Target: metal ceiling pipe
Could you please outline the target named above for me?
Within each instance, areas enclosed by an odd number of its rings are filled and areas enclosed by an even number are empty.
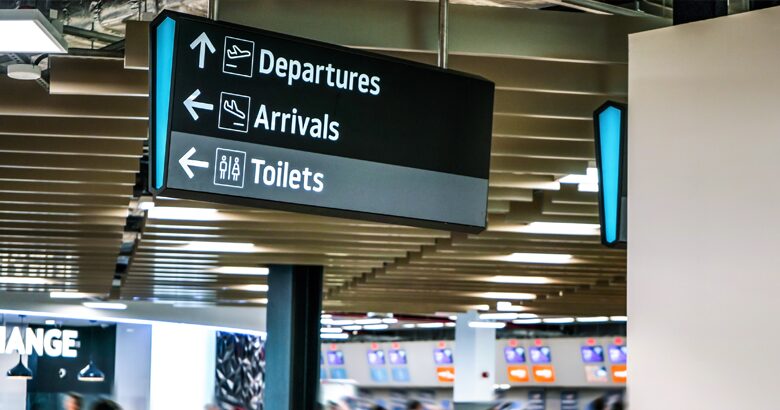
[[[601,14],[618,15],[632,17],[639,17],[660,19],[661,18],[644,12],[621,7],[594,0],[546,0],[547,2],[592,13]]]
[[[439,0],[439,17],[438,32],[439,36],[438,41],[438,66],[441,68],[448,68],[448,8],[449,0]]]

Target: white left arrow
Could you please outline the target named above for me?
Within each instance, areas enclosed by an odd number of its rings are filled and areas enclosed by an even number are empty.
[[[199,53],[199,57],[198,68],[204,68],[206,47],[213,54],[216,50],[214,46],[204,31],[190,44],[190,48],[194,50],[196,47],[200,47]]]
[[[199,89],[196,89],[183,103],[193,118],[193,119],[197,121],[199,117],[195,109],[202,109],[212,111],[214,107],[213,104],[195,101],[201,93]]]
[[[206,161],[204,161],[189,159],[196,153],[196,149],[193,147],[179,159],[179,163],[189,178],[192,179],[194,176],[194,174],[190,168],[191,167],[204,168],[208,168],[210,164]]]

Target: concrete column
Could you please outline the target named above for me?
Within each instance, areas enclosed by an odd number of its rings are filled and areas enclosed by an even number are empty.
[[[479,320],[479,315],[474,310],[464,314],[459,314],[456,323],[455,378],[454,389],[454,403],[466,403],[487,402],[494,400],[495,368],[495,329],[471,328],[469,322]]]
[[[631,410],[684,409],[777,409],[777,378],[780,373],[779,329],[776,325],[780,309],[780,270],[780,219],[777,205],[780,201],[780,115],[780,47],[780,7],[631,35],[629,66],[629,154],[628,325],[629,347],[628,390]]]

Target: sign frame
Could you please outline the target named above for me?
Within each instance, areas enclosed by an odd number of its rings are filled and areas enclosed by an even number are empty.
[[[171,145],[173,129],[173,113],[175,105],[181,101],[173,101],[177,59],[177,47],[183,47],[183,43],[176,46],[175,22],[185,20],[201,24],[212,25],[230,30],[234,29],[340,52],[344,52],[417,68],[462,76],[485,82],[491,84],[491,93],[488,122],[491,129],[486,138],[487,153],[489,157],[492,143],[493,99],[496,89],[492,82],[479,76],[356,49],[225,22],[217,22],[204,18],[166,10],[150,23],[149,76],[150,101],[149,178],[149,189],[155,197],[160,195],[201,201],[343,218],[435,229],[472,233],[478,233],[487,228],[488,203],[487,188],[484,203],[484,221],[479,225],[470,225],[411,217],[391,215],[361,211],[246,197],[168,187],[168,171],[171,160]],[[161,41],[169,41],[170,61],[158,62],[159,53],[158,28],[169,20],[174,22],[172,37]],[[169,70],[167,87],[158,80],[158,69]],[[202,56],[207,45],[203,44],[200,51]],[[485,172],[489,175],[490,157]],[[159,134],[165,134],[162,142]],[[165,94],[162,100],[159,93]],[[215,135],[211,138],[222,139]],[[486,188],[488,178],[484,180]]]

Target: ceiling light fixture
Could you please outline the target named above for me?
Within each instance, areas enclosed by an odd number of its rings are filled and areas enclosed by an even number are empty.
[[[370,325],[381,324],[383,320],[376,318],[370,318],[368,319],[362,319],[356,320],[355,319],[354,324],[363,325]]]
[[[351,325],[347,326],[344,326],[342,329],[346,331],[358,331],[362,330],[362,326],[356,325]]]
[[[572,255],[568,254],[537,253],[513,253],[503,257],[501,259],[507,262],[528,263],[562,264],[571,262]]]
[[[574,323],[575,319],[571,317],[562,317],[560,318],[547,318],[543,319],[543,323],[548,324],[565,324]]]
[[[67,53],[68,44],[60,33],[44,16],[38,9],[14,9],[12,10],[0,10],[0,53],[46,53],[50,54],[59,53]]]
[[[22,360],[22,356],[20,353],[18,364],[6,372],[6,377],[10,379],[21,380],[29,380],[33,378],[33,374],[31,370],[23,364]]]
[[[123,303],[109,302],[84,302],[81,304],[85,307],[93,309],[112,310],[123,310],[127,309],[127,305]]]
[[[105,379],[105,375],[96,365],[91,359],[87,366],[82,369],[78,374],[77,379],[83,382],[103,382]]]
[[[418,324],[410,323],[406,323],[402,325],[402,328],[408,329],[412,329],[418,327]]]
[[[349,338],[349,334],[347,333],[340,333],[336,334],[330,333],[326,333],[324,334],[320,334],[320,338],[324,340],[345,340]]]
[[[503,329],[506,325],[506,323],[500,322],[494,322],[474,321],[470,321],[467,325],[471,328],[494,329]]]
[[[476,295],[476,296],[491,299],[519,300],[532,300],[536,299],[536,295],[531,293],[504,292],[484,292]]]
[[[500,312],[519,312],[525,310],[526,308],[522,306],[514,305],[510,302],[506,301],[500,301],[496,303],[496,310]]]
[[[499,275],[497,276],[493,276],[488,279],[489,282],[497,283],[514,284],[549,284],[553,282],[550,278],[538,276],[511,276]]]
[[[326,328],[321,328],[321,333],[341,333],[343,332],[342,328],[324,327]]]
[[[529,324],[538,324],[542,323],[542,319],[536,318],[530,318],[528,319],[517,319],[512,321],[513,324],[522,324],[520,325]]]
[[[592,235],[596,236],[600,234],[600,224],[574,223],[546,222],[532,222],[528,224],[518,227],[512,230],[520,233],[543,234],[570,235]]]
[[[577,316],[576,321],[580,323],[591,323],[608,322],[609,318],[606,316],[595,316],[593,317],[578,317]]]
[[[609,319],[614,322],[627,322],[627,316],[610,316],[610,318]]]
[[[30,285],[44,285],[52,283],[52,281],[47,279],[35,277],[27,277],[5,276],[0,276],[0,284],[7,284]]]
[[[389,325],[385,324],[375,324],[371,325],[365,325],[363,326],[363,330],[385,330],[389,328]]]
[[[421,323],[414,325],[413,323],[413,327],[428,329],[442,328],[445,326],[444,323],[440,322],[432,322],[428,323]]]
[[[49,293],[51,299],[84,299],[96,296],[95,294],[79,292],[59,291],[53,291]]]
[[[56,321],[52,319],[48,319],[44,321],[45,325],[51,326],[56,325]]]
[[[222,274],[239,275],[246,275],[267,276],[269,273],[269,268],[265,267],[252,267],[230,266],[225,266],[216,268],[212,271]]]

